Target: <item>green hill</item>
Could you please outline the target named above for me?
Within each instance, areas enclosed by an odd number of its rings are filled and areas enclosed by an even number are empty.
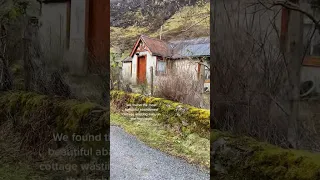
[[[209,3],[198,3],[193,6],[186,6],[182,8],[162,24],[162,39],[166,41],[178,39],[184,39],[201,37],[205,36],[209,36],[210,26],[210,7]],[[128,55],[133,47],[134,43],[141,34],[147,35],[152,37],[159,38],[161,26],[156,28],[151,28],[144,26],[133,25],[126,27],[111,27],[111,53],[117,55],[117,60],[120,60]],[[142,15],[138,13],[134,14],[138,19],[153,22],[150,19],[142,17]]]

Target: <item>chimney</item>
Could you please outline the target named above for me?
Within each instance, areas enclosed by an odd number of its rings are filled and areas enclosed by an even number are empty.
[[[161,24],[160,33],[160,41],[162,37],[162,30],[163,26]]]

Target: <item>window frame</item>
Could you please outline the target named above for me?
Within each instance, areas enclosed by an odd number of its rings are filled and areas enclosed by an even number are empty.
[[[160,76],[167,75],[167,67],[168,69],[167,64],[168,66],[166,59],[162,57],[156,56],[156,68],[155,73],[156,71],[156,76]],[[165,64],[165,68],[164,72],[162,72],[158,71],[159,64],[158,66],[159,62],[164,62]]]
[[[305,40],[307,41],[303,40],[304,47],[308,47],[306,56],[309,57],[320,57],[320,50],[316,56],[314,52],[314,47],[316,44],[316,38],[318,37],[314,36],[319,33],[319,30],[316,30],[311,40],[309,39],[309,34],[312,34],[313,29],[315,29],[315,24],[311,21],[308,19],[304,18],[303,21],[303,37],[307,39]],[[308,29],[308,33],[306,35],[305,32],[305,27],[308,27],[306,26],[311,26],[311,29]],[[318,43],[320,46],[320,36],[317,38],[319,39],[319,43]],[[308,42],[310,40],[310,42],[309,44]]]

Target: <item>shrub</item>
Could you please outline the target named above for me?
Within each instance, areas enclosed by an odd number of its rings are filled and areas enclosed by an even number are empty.
[[[170,75],[166,76],[158,76],[156,82],[155,95],[162,98],[183,103],[192,105],[193,106],[200,107],[203,100],[201,94],[203,86],[202,82],[195,79],[195,72],[191,70],[192,68],[190,64],[185,65],[177,66],[175,72],[170,72]]]

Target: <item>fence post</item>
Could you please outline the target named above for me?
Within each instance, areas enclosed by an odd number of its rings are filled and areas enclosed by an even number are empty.
[[[121,89],[120,82],[121,81],[120,76],[121,75],[117,74],[117,80],[118,78],[117,83],[117,90],[120,90]]]
[[[151,65],[150,69],[151,79],[151,96],[153,96],[153,92],[154,90],[153,87],[154,89],[153,85],[154,75],[153,71],[153,67]]]

